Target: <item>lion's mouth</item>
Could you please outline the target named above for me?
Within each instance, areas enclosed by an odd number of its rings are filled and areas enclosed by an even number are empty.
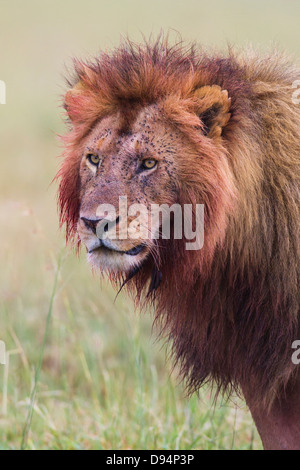
[[[145,244],[141,244],[130,249],[125,251],[123,250],[119,250],[106,245],[104,241],[102,241],[101,245],[97,247],[96,247],[89,251],[89,254],[99,251],[104,252],[109,252],[113,253],[124,254],[132,256],[136,256],[141,253],[146,249],[146,245]]]

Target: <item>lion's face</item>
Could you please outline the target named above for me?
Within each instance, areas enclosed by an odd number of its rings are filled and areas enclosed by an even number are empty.
[[[76,69],[78,82],[66,93],[64,105],[71,125],[70,132],[64,137],[65,147],[64,161],[58,175],[60,179],[59,198],[61,224],[66,223],[67,240],[74,239],[76,232],[87,249],[89,261],[93,267],[119,274],[124,272],[129,274],[148,260],[144,267],[154,264],[160,267],[170,258],[183,257],[184,242],[180,243],[187,234],[181,220],[181,229],[184,234],[177,243],[175,223],[170,210],[175,203],[184,211],[186,205],[192,206],[194,216],[196,205],[202,205],[205,209],[205,245],[200,259],[212,260],[214,249],[225,237],[227,214],[232,209],[235,190],[226,150],[223,144],[223,130],[230,121],[231,100],[227,91],[218,85],[207,85],[198,74],[194,73],[188,61],[182,72],[179,66],[172,71],[157,63],[155,58],[139,61],[133,57],[132,65],[128,67],[128,56],[124,50],[125,58],[112,58],[110,63],[105,55],[101,67],[77,63]],[[156,207],[163,213],[162,206],[169,209],[170,237],[165,240],[161,217],[152,219]],[[140,218],[139,209],[142,205],[143,210]],[[200,254],[195,254],[194,259],[200,258]]]
[[[179,155],[182,148],[182,136],[165,121],[157,105],[152,105],[140,110],[125,134],[120,133],[121,117],[119,113],[105,118],[95,126],[86,139],[80,166],[80,210],[78,226],[78,235],[87,248],[89,262],[95,267],[117,272],[128,271],[141,264],[157,244],[150,234],[159,227],[151,225],[151,206],[166,204],[171,205],[177,202],[180,167]],[[129,215],[124,223],[120,209],[120,201],[126,201]],[[139,204],[148,210],[147,220],[139,218],[139,207],[133,204]],[[110,205],[107,211],[105,205]]]

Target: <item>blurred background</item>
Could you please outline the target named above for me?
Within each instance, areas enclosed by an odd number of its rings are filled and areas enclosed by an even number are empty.
[[[128,299],[120,295],[115,302],[115,292],[92,275],[82,254],[78,257],[64,248],[64,236],[59,232],[56,208],[56,184],[50,184],[59,167],[59,156],[62,150],[57,135],[66,132],[60,106],[65,87],[64,79],[74,56],[84,58],[96,55],[100,49],[112,49],[127,33],[135,42],[168,29],[175,38],[177,30],[186,41],[195,41],[225,50],[228,43],[239,46],[251,43],[263,50],[275,44],[296,58],[300,55],[300,2],[289,0],[151,0],[86,0],[82,2],[74,0],[0,0],[0,79],[6,83],[6,105],[0,105],[0,339],[5,341],[9,356],[9,367],[0,366],[0,449],[18,449],[22,444],[29,449],[255,449],[261,446],[248,411],[242,402],[233,400],[226,404],[219,400],[214,408],[208,389],[201,390],[200,397],[187,398],[170,361],[163,341],[156,341],[156,333],[151,326],[151,315],[139,316]],[[30,398],[40,357],[49,308],[52,315],[47,337],[44,359],[34,402],[32,421],[28,419]],[[62,265],[52,310],[50,302],[58,261],[62,251]]]

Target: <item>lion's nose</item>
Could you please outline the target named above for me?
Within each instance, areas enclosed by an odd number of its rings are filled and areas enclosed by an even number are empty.
[[[81,217],[81,219],[84,223],[87,228],[91,230],[95,235],[99,235],[97,234],[99,228],[99,232],[108,232],[108,230],[112,228],[114,226],[119,224],[120,218],[118,217],[113,221],[104,218],[96,219],[90,219],[85,217]],[[99,226],[98,228],[98,224],[100,224]]]
[[[103,219],[89,219],[85,217],[81,217],[81,219],[84,223],[87,228],[91,230],[92,230],[93,233],[96,234],[97,224]]]

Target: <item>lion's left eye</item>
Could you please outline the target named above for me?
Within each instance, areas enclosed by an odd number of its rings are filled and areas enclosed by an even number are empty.
[[[87,159],[92,165],[97,166],[99,165],[100,161],[100,157],[97,155],[92,154],[88,154],[87,157]]]
[[[157,160],[153,159],[147,159],[143,160],[142,164],[142,168],[146,170],[149,170],[154,168],[157,164]]]

